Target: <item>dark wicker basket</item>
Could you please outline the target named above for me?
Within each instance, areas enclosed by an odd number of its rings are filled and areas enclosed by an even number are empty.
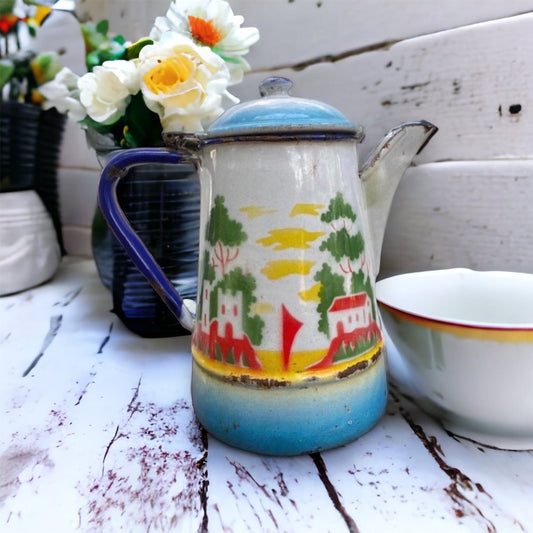
[[[54,110],[43,111],[39,106],[24,103],[7,101],[0,103],[0,192],[8,192],[34,189],[38,193],[52,218],[62,252],[64,253],[59,202],[57,171],[66,116]]]

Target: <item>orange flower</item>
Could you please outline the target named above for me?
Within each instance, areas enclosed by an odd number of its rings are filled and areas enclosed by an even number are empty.
[[[190,15],[188,17],[191,33],[194,39],[208,46],[215,46],[221,39],[221,33],[214,25],[212,20],[205,20],[201,18]]]
[[[8,14],[0,16],[0,33],[7,35],[9,31],[13,29],[19,21],[23,20],[13,14]]]

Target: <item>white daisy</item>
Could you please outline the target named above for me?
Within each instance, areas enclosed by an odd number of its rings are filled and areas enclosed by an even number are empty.
[[[242,82],[243,72],[251,68],[244,57],[249,51],[251,46],[259,40],[259,32],[257,28],[251,27],[240,28],[244,21],[243,17],[234,15],[229,3],[223,0],[190,0],[186,2],[179,0],[173,0],[165,16],[157,18],[150,35],[152,39],[159,40],[164,33],[169,32],[179,33],[193,38],[196,43],[209,47],[226,61],[231,74],[230,85]]]

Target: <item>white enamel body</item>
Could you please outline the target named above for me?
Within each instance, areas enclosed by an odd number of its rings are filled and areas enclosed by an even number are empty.
[[[234,142],[210,145],[204,148],[201,173],[202,186],[200,244],[200,262],[204,257],[204,252],[209,245],[204,238],[207,219],[216,197],[222,195],[231,218],[241,223],[248,240],[241,245],[238,256],[232,263],[232,267],[239,266],[246,273],[253,273],[257,283],[255,310],[265,322],[262,350],[279,349],[281,329],[279,311],[282,304],[304,324],[295,340],[294,351],[319,349],[327,346],[329,340],[317,330],[318,324],[317,302],[312,299],[313,288],[317,283],[314,277],[325,261],[331,263],[332,269],[338,269],[329,254],[319,250],[319,245],[330,230],[329,225],[320,219],[332,198],[341,192],[357,216],[355,223],[346,222],[351,235],[361,231],[365,242],[365,252],[350,267],[355,270],[363,269],[373,282],[372,252],[362,185],[357,173],[357,159],[356,144],[353,140],[331,141],[309,141],[301,140],[284,142]],[[291,266],[285,275],[276,278],[272,268],[275,261],[300,262],[302,272],[289,273]],[[307,240],[298,242],[275,237],[280,230],[299,231],[304,229]]]

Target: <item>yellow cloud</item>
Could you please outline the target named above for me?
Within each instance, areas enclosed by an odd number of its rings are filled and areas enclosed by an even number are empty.
[[[251,313],[254,314],[258,314],[262,315],[274,312],[274,308],[271,304],[266,302],[261,302],[263,303],[256,303],[251,306]]]
[[[307,249],[311,247],[309,243],[324,235],[324,232],[310,232],[302,228],[282,228],[282,229],[269,230],[269,237],[258,239],[256,242],[266,247],[273,246],[273,250],[283,250],[291,248],[302,249]]]
[[[301,203],[295,205],[291,211],[290,216],[292,217],[303,214],[304,215],[309,215],[316,216],[319,214],[319,210],[325,208],[325,204]]]
[[[304,275],[308,275],[315,263],[312,261],[305,261],[295,259],[297,260],[276,260],[268,262],[266,267],[261,270],[261,273],[271,280],[274,280],[294,274]]]
[[[264,215],[269,214],[273,214],[277,212],[276,210],[268,210],[261,206],[251,205],[252,206],[247,206],[240,208],[240,211],[246,214],[250,218],[257,218]]]
[[[310,301],[319,302],[320,300],[319,296],[319,292],[322,286],[322,283],[317,283],[307,290],[301,291],[298,294],[300,298],[304,301]]]

